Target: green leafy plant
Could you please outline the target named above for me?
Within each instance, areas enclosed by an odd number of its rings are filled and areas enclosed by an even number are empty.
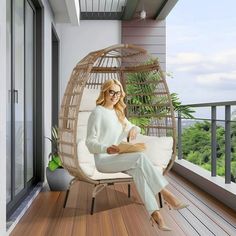
[[[145,134],[146,132],[145,127],[151,124],[153,116],[157,119],[163,119],[165,116],[170,114],[170,108],[164,104],[169,104],[168,96],[156,96],[156,91],[158,82],[162,80],[162,74],[158,71],[146,71],[148,72],[128,73],[126,75],[127,82],[126,87],[127,96],[126,98],[126,102],[128,106],[128,113],[130,121],[135,124],[141,127],[141,133]],[[176,112],[181,112],[182,117],[187,118],[194,118],[192,114],[194,111],[188,106],[182,105],[176,93],[172,93],[171,98],[175,113]],[[154,60],[149,61],[145,64],[154,64],[156,59],[152,59]]]
[[[51,171],[55,171],[58,168],[62,168],[62,165],[61,160],[58,153],[58,128],[55,126],[53,126],[51,132],[51,138],[47,137],[46,138],[51,141],[52,147],[52,151],[53,152],[49,153],[48,158],[49,158],[48,167]]]
[[[160,75],[157,71],[148,72],[128,73],[127,76],[127,86],[126,84],[127,97],[126,101],[128,105],[128,112],[130,117],[130,121],[135,124],[141,127],[141,133],[145,133],[144,127],[149,125],[151,121],[152,114],[160,114],[161,117],[161,110],[157,111],[157,109],[154,105],[159,102],[157,97],[153,95],[155,90],[155,83],[151,83],[161,79]]]
[[[171,93],[171,98],[175,113],[176,112],[181,112],[181,116],[184,118],[189,118],[193,119],[195,117],[191,114],[195,112],[195,111],[191,109],[192,108],[186,105],[182,105],[180,101],[179,102],[178,94],[176,93]]]

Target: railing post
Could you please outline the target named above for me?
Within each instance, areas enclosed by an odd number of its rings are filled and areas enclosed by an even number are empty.
[[[225,183],[231,183],[231,140],[230,127],[231,113],[231,109],[230,105],[226,105],[225,108]]]
[[[216,153],[217,148],[216,131],[216,106],[211,106],[211,176],[216,176],[216,170],[217,162],[216,164],[217,158],[217,151]]]
[[[181,113],[182,112],[178,111],[178,159],[181,160],[183,156],[182,153],[182,124]]]

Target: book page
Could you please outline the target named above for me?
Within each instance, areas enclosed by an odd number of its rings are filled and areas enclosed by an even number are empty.
[[[146,147],[144,143],[135,143],[122,142],[118,145],[119,151],[120,149],[119,153],[121,153],[119,154],[124,153],[139,152],[143,151],[147,148]]]

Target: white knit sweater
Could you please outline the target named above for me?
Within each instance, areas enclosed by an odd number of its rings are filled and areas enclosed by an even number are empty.
[[[99,105],[91,113],[88,121],[87,130],[86,147],[87,145],[89,152],[95,154],[99,154],[106,153],[107,148],[113,145],[117,145],[123,140],[128,137],[129,132],[132,127],[136,127],[138,133],[140,133],[140,128],[132,124],[125,118],[126,125],[124,130],[118,118],[114,109],[109,109]]]

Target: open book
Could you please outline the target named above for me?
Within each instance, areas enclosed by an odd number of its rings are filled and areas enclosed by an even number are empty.
[[[134,143],[122,142],[118,145],[120,151],[119,152],[120,154],[123,153],[140,152],[143,151],[147,148],[146,147],[144,143]]]

